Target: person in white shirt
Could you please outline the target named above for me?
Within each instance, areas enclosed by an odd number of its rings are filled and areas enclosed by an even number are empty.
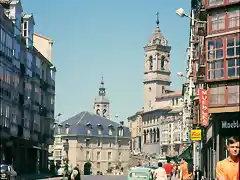
[[[157,168],[154,172],[154,180],[167,180],[167,175],[165,169],[164,170],[163,165],[160,161],[158,164],[158,170]]]

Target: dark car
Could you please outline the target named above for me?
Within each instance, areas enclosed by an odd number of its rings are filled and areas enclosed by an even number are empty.
[[[17,176],[16,170],[15,172],[14,170],[10,165],[2,164],[0,166],[0,180],[15,180]]]

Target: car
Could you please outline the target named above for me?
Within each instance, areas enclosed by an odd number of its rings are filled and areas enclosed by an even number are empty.
[[[17,176],[17,172],[15,171],[11,165],[3,164],[1,164],[0,167],[0,180],[16,180]]]

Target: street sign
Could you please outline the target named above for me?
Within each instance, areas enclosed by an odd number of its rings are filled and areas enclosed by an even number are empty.
[[[201,141],[202,138],[201,131],[200,129],[194,129],[196,130],[191,130],[191,136],[190,136],[192,141]]]

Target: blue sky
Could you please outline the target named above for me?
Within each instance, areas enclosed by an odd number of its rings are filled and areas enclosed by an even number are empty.
[[[107,95],[111,103],[110,108],[111,116],[119,115],[119,120],[124,120],[137,111],[143,106],[143,88],[144,52],[143,47],[147,42],[155,28],[156,12],[159,12],[160,28],[164,36],[168,39],[169,43],[172,47],[171,55],[172,85],[172,89],[180,89],[183,81],[175,75],[177,71],[185,71],[186,63],[186,49],[188,45],[189,25],[189,19],[178,17],[175,12],[180,6],[188,13],[190,9],[190,0],[153,0],[149,1],[143,0],[64,0],[22,0],[23,9],[25,13],[33,13],[36,23],[35,28],[35,32],[51,37],[54,41],[53,54],[53,62],[57,68],[56,83],[56,113],[62,113],[61,120],[64,120],[79,112],[85,110],[93,112],[93,102],[98,93],[102,72],[104,76],[105,85],[107,89]]]

